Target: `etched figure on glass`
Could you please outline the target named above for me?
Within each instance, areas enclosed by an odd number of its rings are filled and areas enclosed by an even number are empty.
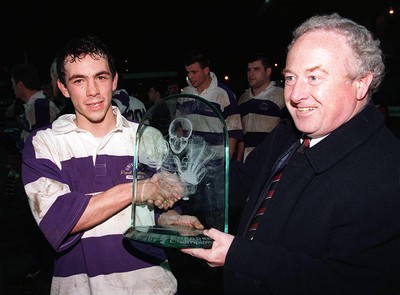
[[[186,185],[187,191],[186,196],[182,198],[188,201],[188,196],[196,192],[197,185],[201,182],[207,172],[207,163],[214,157],[215,153],[208,145],[202,137],[196,136],[192,136],[192,124],[187,118],[179,117],[172,121],[169,127],[169,145],[172,152],[169,154],[164,167],[168,172],[176,172],[179,176],[182,182]]]
[[[226,124],[218,110],[207,101],[200,97],[192,95],[174,95],[163,99],[150,108],[145,114],[139,126],[136,150],[134,161],[134,183],[140,179],[151,179],[152,175],[156,173],[169,177],[173,174],[185,188],[184,195],[180,201],[176,202],[173,209],[185,216],[195,216],[205,228],[216,228],[227,233],[227,181],[229,156],[228,149]],[[205,239],[207,244],[205,247],[211,246],[209,239],[203,235],[201,231],[157,224],[152,222],[147,225],[141,223],[135,225],[135,218],[132,216],[132,229],[125,235],[130,239],[156,244],[167,247],[202,247]],[[171,101],[177,105],[176,111],[171,118],[167,128],[160,129],[153,119],[158,110]],[[132,215],[136,215],[134,209]],[[201,115],[206,112],[207,116]]]

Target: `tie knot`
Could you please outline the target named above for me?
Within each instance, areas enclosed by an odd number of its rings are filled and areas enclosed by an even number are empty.
[[[305,136],[303,142],[304,149],[305,148],[310,148],[310,143],[311,139],[309,137]]]

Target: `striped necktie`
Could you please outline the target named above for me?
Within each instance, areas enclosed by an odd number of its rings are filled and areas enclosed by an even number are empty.
[[[284,169],[288,161],[288,158],[275,173],[270,182],[268,190],[266,196],[253,218],[248,229],[247,234],[248,239],[252,240],[255,232],[259,224],[261,218],[267,209],[268,202],[272,198],[278,183],[281,178]],[[302,144],[297,151],[303,152],[305,148],[310,148],[310,138],[305,137]],[[287,154],[290,155],[290,153]]]
[[[306,136],[304,139],[303,143],[302,143],[305,148],[310,148],[310,144],[311,140],[310,138]]]
[[[305,136],[304,136],[302,144],[299,149],[300,152],[303,152],[304,150],[305,149],[310,148],[310,143],[311,139],[309,137]]]

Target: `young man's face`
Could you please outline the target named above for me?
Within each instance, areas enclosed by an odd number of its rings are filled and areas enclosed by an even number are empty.
[[[112,114],[111,102],[112,100],[112,92],[116,89],[118,78],[117,73],[113,79],[107,60],[102,57],[97,57],[94,60],[90,55],[86,55],[84,58],[76,59],[72,62],[68,59],[65,65],[65,80],[66,86],[58,82],[61,91],[66,97],[70,97],[75,108],[77,119],[80,123],[86,122],[86,124],[94,124],[103,122],[107,115]]]

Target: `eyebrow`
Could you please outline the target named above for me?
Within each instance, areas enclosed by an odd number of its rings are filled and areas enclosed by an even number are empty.
[[[324,73],[329,74],[329,72],[327,70],[323,69],[322,65],[316,65],[318,66],[314,66],[310,68],[306,69],[306,73],[309,73],[307,74],[314,72],[318,70]],[[288,72],[292,72],[286,68],[282,70],[282,74],[284,74]]]
[[[319,66],[315,66],[305,71],[308,73],[310,73],[318,70],[323,72],[327,74],[328,74],[328,71],[324,70],[326,69],[323,69],[321,65],[317,65]]]
[[[69,77],[68,81],[69,80],[80,78],[84,78],[89,76],[86,75],[80,74],[75,74],[70,77]],[[101,71],[99,72],[94,75],[95,77],[103,75],[111,76],[111,73],[107,71]]]

